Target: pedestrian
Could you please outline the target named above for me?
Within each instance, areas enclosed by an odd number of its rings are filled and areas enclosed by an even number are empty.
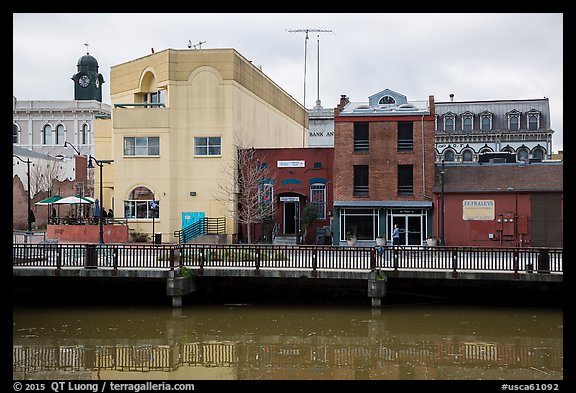
[[[400,238],[399,229],[397,224],[394,224],[393,234],[392,235],[393,245],[400,245]]]

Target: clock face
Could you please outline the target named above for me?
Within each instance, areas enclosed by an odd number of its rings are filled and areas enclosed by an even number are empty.
[[[87,75],[83,75],[79,78],[78,83],[79,83],[81,87],[87,87],[90,83],[90,79]]]
[[[100,83],[99,79],[96,79],[95,82],[95,87],[98,88],[100,87]]]

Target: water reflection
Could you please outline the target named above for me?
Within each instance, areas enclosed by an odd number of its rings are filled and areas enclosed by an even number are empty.
[[[414,380],[495,379],[563,380],[563,326],[561,310],[463,307],[437,305],[401,306],[378,309],[359,307],[276,307],[247,305],[187,306],[182,311],[165,308],[62,308],[44,309],[16,308],[13,313],[13,379],[147,379],[179,380],[224,379],[241,380],[274,379],[345,379]]]

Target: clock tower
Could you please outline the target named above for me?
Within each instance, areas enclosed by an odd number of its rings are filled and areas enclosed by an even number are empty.
[[[77,69],[77,73],[71,78],[74,82],[74,100],[94,100],[102,102],[102,85],[104,82],[103,76],[98,73],[98,63],[96,59],[88,53],[78,60]]]

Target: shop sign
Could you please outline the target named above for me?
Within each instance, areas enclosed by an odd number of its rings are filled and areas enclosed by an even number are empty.
[[[463,220],[495,220],[495,200],[463,200]]]

